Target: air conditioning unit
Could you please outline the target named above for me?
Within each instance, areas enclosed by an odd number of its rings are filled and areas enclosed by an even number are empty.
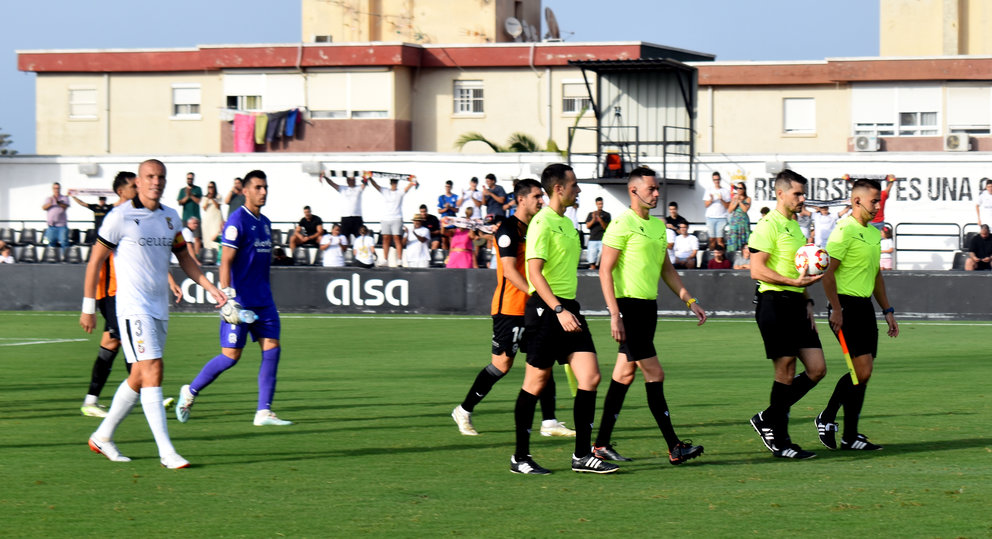
[[[854,137],[854,143],[853,143],[855,151],[862,152],[874,152],[879,150],[878,137],[873,135],[859,135]]]
[[[967,133],[954,133],[944,137],[944,151],[969,151],[970,145],[969,137]]]

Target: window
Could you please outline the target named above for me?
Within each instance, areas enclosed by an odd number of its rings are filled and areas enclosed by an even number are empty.
[[[941,134],[940,115],[942,108],[943,92],[940,85],[931,83],[902,83],[897,86],[890,84],[865,83],[852,85],[851,103],[853,135],[906,136],[936,136]]]
[[[978,86],[970,85],[966,86],[951,86],[947,88],[947,128],[952,133],[966,133],[974,135],[987,135],[992,133],[992,88],[986,85]]]
[[[262,97],[259,95],[228,95],[226,98],[227,103],[226,108],[230,109],[246,111],[258,111],[262,110]]]
[[[482,81],[474,81],[456,80],[454,83],[454,114],[459,115],[480,115],[484,113],[484,109],[483,88]]]
[[[315,35],[314,38],[314,42],[317,43],[332,43],[333,41],[332,35]]]
[[[370,111],[352,111],[352,119],[388,118],[388,112],[383,110],[372,110]]]
[[[814,98],[783,98],[783,132],[787,134],[816,134],[816,110]]]
[[[347,111],[341,110],[315,110],[310,112],[311,119],[343,119],[348,118]]]
[[[97,92],[95,88],[69,88],[69,118],[74,119],[95,119],[98,117],[97,100]]]
[[[172,86],[172,116],[175,118],[187,118],[196,119],[200,118],[201,94],[201,89],[199,84],[176,84]]]
[[[899,136],[934,136],[939,135],[939,128],[937,122],[937,112],[899,112]]]
[[[590,110],[592,106],[591,100],[588,96],[585,85],[586,84],[574,82],[567,82],[562,84],[562,113],[567,114],[578,115],[583,109]]]

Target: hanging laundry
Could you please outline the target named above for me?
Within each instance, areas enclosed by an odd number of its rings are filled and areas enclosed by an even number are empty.
[[[265,139],[266,143],[271,142],[275,139],[281,138],[284,128],[284,123],[289,113],[289,110],[285,110],[268,114],[268,124]]]
[[[299,117],[299,109],[292,109],[289,113],[286,121],[285,132],[285,137],[293,137],[295,132],[295,128],[297,121]]]
[[[261,145],[266,143],[266,134],[269,117],[265,114],[257,114],[255,117],[255,122],[254,139],[255,143]]]
[[[254,136],[255,134],[255,117],[247,114],[237,114],[234,119],[233,140],[233,151],[237,153],[247,153],[254,152],[255,148]]]

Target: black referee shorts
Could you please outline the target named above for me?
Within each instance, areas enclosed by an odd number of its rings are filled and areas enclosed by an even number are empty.
[[[554,363],[567,364],[570,356],[577,352],[596,352],[592,337],[586,319],[579,313],[580,307],[577,301],[557,298],[564,308],[576,316],[581,327],[580,332],[568,333],[561,327],[557,314],[535,293],[528,300],[525,307],[525,327],[522,348],[527,355],[527,363],[542,370],[552,367]]]
[[[873,304],[871,298],[838,294],[843,316],[842,329],[849,353],[852,358],[869,354],[874,358],[877,354],[878,328]],[[828,315],[830,310],[828,305]]]
[[[120,340],[120,333],[116,310],[116,300],[115,296],[106,296],[97,301],[98,308],[105,321],[105,326],[104,331],[108,333],[112,339]]]
[[[757,294],[758,301],[755,316],[764,344],[767,358],[772,360],[782,357],[798,357],[799,350],[807,348],[822,348],[817,332],[811,326],[807,313],[807,300],[801,293],[785,291],[768,291]]]
[[[619,345],[619,353],[627,355],[627,361],[637,361],[657,356],[654,340],[657,323],[657,300],[630,298],[617,298],[617,301],[625,332],[625,340]]]
[[[493,323],[492,346],[492,354],[497,356],[505,354],[509,358],[514,358],[518,350],[524,329],[524,316],[520,316],[496,314],[492,316]]]

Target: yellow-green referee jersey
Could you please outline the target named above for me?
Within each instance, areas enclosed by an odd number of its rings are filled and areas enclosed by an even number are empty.
[[[748,246],[762,252],[768,253],[767,267],[785,277],[794,279],[799,277],[799,273],[795,266],[795,254],[799,248],[806,244],[806,240],[797,221],[787,218],[775,208],[758,222],[750,236]],[[789,291],[803,293],[804,289],[799,287],[767,283],[759,281],[759,292],[772,291]]]
[[[649,216],[647,220],[643,219],[633,210],[628,208],[621,216],[610,223],[603,237],[603,244],[621,251],[613,271],[614,291],[617,298],[633,298],[651,300],[656,299],[658,294],[658,283],[664,261],[667,256],[667,236],[665,223],[658,218]]]
[[[875,281],[880,267],[881,239],[880,231],[871,225],[863,226],[851,215],[839,221],[829,236],[826,249],[831,258],[840,259],[841,263],[835,272],[838,293],[850,296],[863,297],[870,297],[874,291]]]
[[[532,218],[528,227],[525,254],[527,260],[538,258],[545,261],[542,273],[554,294],[561,298],[574,300],[576,296],[578,263],[581,253],[578,232],[570,218],[558,214],[547,205]],[[530,294],[534,295],[535,289],[531,280],[531,271],[528,263],[527,276]]]

